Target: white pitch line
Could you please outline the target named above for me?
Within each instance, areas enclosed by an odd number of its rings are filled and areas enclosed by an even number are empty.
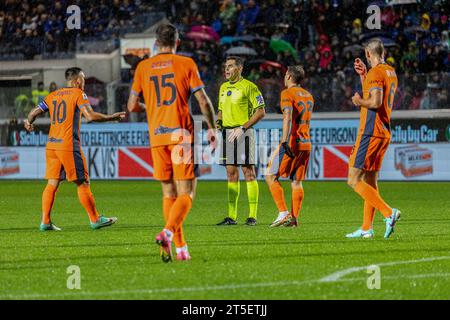
[[[381,263],[376,263],[365,266],[355,267],[345,269],[338,271],[320,279],[319,282],[333,282],[337,281],[344,276],[358,271],[367,270],[367,268],[374,265],[379,266],[391,266],[405,264],[410,264],[440,260],[450,259],[450,256],[440,256],[442,257],[422,258],[424,259],[409,260],[389,262]]]
[[[120,290],[104,292],[93,292],[73,291],[61,293],[49,294],[12,294],[0,295],[0,299],[34,299],[47,298],[66,297],[89,296],[127,295],[132,294],[147,294],[166,293],[183,291],[185,292],[208,291],[214,291],[257,288],[262,287],[297,286],[302,285],[308,285],[322,283],[321,279],[315,280],[292,281],[270,282],[254,283],[234,284],[217,286],[195,287],[145,289],[135,290]],[[389,279],[391,280],[406,279],[434,278],[439,277],[450,278],[450,273],[434,273],[430,274],[418,274],[394,276],[383,276],[383,279]],[[333,282],[353,282],[366,281],[367,277],[357,278],[339,279]]]
[[[195,287],[167,288],[146,289],[134,290],[120,290],[105,292],[92,292],[74,291],[62,293],[48,294],[30,294],[16,295],[12,294],[6,295],[1,295],[0,299],[11,298],[9,299],[18,298],[22,298],[26,299],[50,297],[65,297],[82,295],[83,296],[98,296],[130,294],[144,294],[176,292],[182,291],[186,292],[205,291],[214,291],[229,290],[250,288],[295,285],[314,283],[318,280],[306,280],[304,281],[274,282],[238,284],[223,285],[217,286]]]

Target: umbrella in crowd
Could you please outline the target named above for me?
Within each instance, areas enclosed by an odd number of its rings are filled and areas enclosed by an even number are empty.
[[[384,47],[388,48],[390,47],[399,46],[395,41],[389,38],[383,37],[378,38],[383,42]]]
[[[228,55],[257,55],[257,53],[254,49],[247,47],[241,46],[237,46],[239,47],[232,47],[225,52]]]
[[[358,44],[352,44],[354,45],[350,45],[343,48],[343,52],[341,52],[345,55],[349,50],[353,55],[360,53],[363,49],[363,46],[362,46]]]
[[[235,41],[236,41],[235,39],[236,37],[229,36],[225,36],[220,39],[220,43],[221,45],[230,44]]]
[[[193,57],[193,53],[192,52],[178,51],[177,50],[177,54],[180,55],[188,57]]]
[[[285,66],[277,62],[267,60],[263,59],[253,59],[245,63],[245,68],[249,71],[254,68],[260,69],[263,70],[268,70],[269,66],[275,69],[277,69],[281,70],[283,74],[284,74],[286,70],[287,70]]]
[[[271,40],[269,45],[273,52],[274,51],[276,53],[287,51],[291,53],[294,58],[298,61],[299,60],[297,51],[296,51],[290,43],[284,40],[278,39],[276,40]]]
[[[188,38],[197,41],[216,41],[213,35],[212,35],[208,33],[195,31],[192,31],[186,34],[187,39]]]
[[[210,36],[215,40],[213,41],[218,41],[220,40],[220,36],[219,35],[212,27],[205,25],[196,25],[198,26],[193,26],[190,31],[191,32],[196,32],[208,34]]]
[[[238,41],[244,41],[248,42],[259,41],[269,42],[270,40],[268,38],[260,36],[249,35],[246,35],[238,37]]]
[[[381,31],[375,31],[373,32],[368,32],[361,35],[360,34],[359,41],[362,43],[367,41],[372,38],[379,37],[388,37],[391,35],[387,32]]]
[[[234,42],[247,42],[260,41],[269,42],[269,39],[264,37],[258,36],[248,35],[244,35],[246,36],[235,36],[237,37],[231,36],[225,36],[220,39],[220,41],[221,45],[228,44],[230,44]]]
[[[199,55],[210,55],[210,52],[209,52],[202,50],[196,50],[195,53]]]
[[[392,0],[388,2],[388,5],[395,5],[410,4],[414,4],[420,2],[417,0]]]
[[[388,48],[391,47],[398,46],[398,45],[395,41],[390,38],[386,37],[376,37],[381,40],[384,46],[384,47]],[[366,41],[363,42],[365,43],[371,39],[372,38],[366,38]]]
[[[283,65],[277,62],[271,61],[265,61],[261,63],[260,67],[264,70],[268,69],[269,66],[276,69],[280,69],[283,73],[287,70]]]

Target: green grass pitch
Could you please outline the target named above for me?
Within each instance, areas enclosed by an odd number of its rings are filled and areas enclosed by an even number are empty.
[[[387,202],[402,210],[402,217],[391,239],[383,240],[384,226],[381,215],[377,213],[374,240],[346,239],[345,234],[361,226],[363,201],[342,182],[304,182],[305,194],[300,227],[295,229],[277,228],[271,229],[267,226],[276,217],[276,209],[266,185],[260,181],[260,206],[257,227],[249,227],[242,224],[247,214],[246,184],[241,182],[241,196],[239,205],[238,226],[216,227],[216,223],[226,215],[226,182],[199,182],[194,206],[185,223],[186,235],[193,261],[162,264],[154,238],[162,226],[160,184],[147,181],[93,181],[92,186],[99,211],[104,214],[118,216],[118,223],[112,227],[94,231],[89,228],[87,216],[78,202],[75,185],[63,183],[56,197],[53,220],[64,231],[43,233],[38,230],[40,219],[41,193],[44,187],[44,181],[0,181],[0,299],[450,299],[450,183],[418,183],[380,182],[381,192]],[[67,268],[71,265],[79,265],[81,273],[81,290],[67,290]],[[367,279],[371,276],[366,267],[373,264],[380,265],[381,289],[367,289]]]

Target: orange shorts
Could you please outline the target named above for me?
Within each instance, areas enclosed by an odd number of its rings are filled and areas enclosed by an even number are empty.
[[[193,180],[197,175],[197,167],[194,163],[193,150],[193,146],[190,144],[185,145],[179,144],[175,144],[171,145],[166,145],[154,147],[151,148],[151,156],[152,154],[154,172],[153,175],[155,179],[160,181],[177,180]]]
[[[268,166],[266,174],[270,175],[274,175],[278,177],[288,177],[292,180],[301,181],[305,179],[310,157],[310,150],[293,150],[296,157],[292,158],[285,154],[284,146],[280,145],[275,151],[272,156]]]
[[[363,135],[358,135],[354,146],[351,153],[349,160],[349,167],[352,167],[362,169],[366,171],[380,171],[385,154],[388,148],[390,142],[390,138],[380,138],[371,136]]]
[[[45,179],[50,179],[74,181],[78,180],[82,181],[85,180],[89,180],[88,170],[85,157],[81,150],[79,151],[66,151],[52,150],[46,149],[46,172]]]

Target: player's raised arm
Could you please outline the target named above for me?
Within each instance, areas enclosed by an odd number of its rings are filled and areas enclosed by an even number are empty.
[[[100,113],[94,111],[90,105],[87,105],[82,108],[82,112],[85,118],[86,118],[88,122],[101,122],[114,121],[118,121],[122,120],[125,116],[127,112],[118,112],[111,115],[108,115]]]
[[[354,67],[355,71],[360,77],[361,84],[363,84],[367,74],[367,68],[363,61],[359,58],[356,58],[354,62]]]

